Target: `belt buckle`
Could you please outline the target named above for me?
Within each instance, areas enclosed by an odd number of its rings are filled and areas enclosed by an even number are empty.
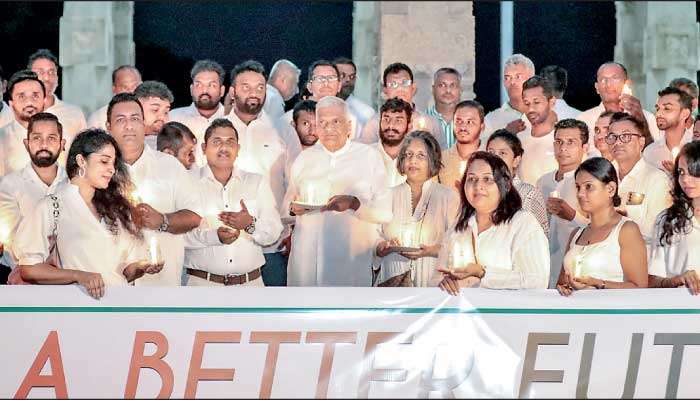
[[[226,285],[224,286],[229,285],[229,275],[224,275],[223,278],[223,284]]]

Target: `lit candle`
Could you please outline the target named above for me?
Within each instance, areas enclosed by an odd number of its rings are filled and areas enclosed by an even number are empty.
[[[149,259],[151,264],[155,265],[160,263],[162,258],[161,259],[160,248],[157,239],[155,236],[151,236],[150,240],[149,251]]]
[[[672,155],[672,160],[676,161],[675,160],[677,157],[680,151],[678,147],[674,147],[671,151]]]
[[[142,198],[138,188],[136,188],[131,192],[130,196],[133,203],[138,204],[143,203]]]
[[[309,183],[306,188],[306,203],[313,205],[316,205],[316,194],[314,185],[311,183]]]
[[[421,116],[420,115],[417,119],[416,123],[418,130],[425,130],[427,126],[427,123],[425,117]]]
[[[460,163],[459,168],[460,172],[460,176],[463,176],[467,166],[467,161],[465,160],[461,160]]]
[[[402,229],[400,233],[400,240],[401,246],[406,247],[416,247],[417,242],[416,237],[416,223],[411,221],[404,223]]]
[[[452,261],[450,265],[450,269],[455,270],[453,269],[465,267],[469,263],[474,261],[474,257],[468,235],[471,235],[471,232],[467,231],[467,233],[463,235],[460,235],[452,240],[452,248],[451,255]]]
[[[0,244],[6,244],[9,242],[10,234],[10,230],[9,226],[5,223],[4,222],[0,222]]]
[[[624,94],[632,96],[633,94],[631,87],[628,83],[629,82],[625,82],[625,83],[622,90],[622,94]]]
[[[557,190],[553,190],[550,194],[550,197],[555,198],[559,198],[560,196],[558,191]]]

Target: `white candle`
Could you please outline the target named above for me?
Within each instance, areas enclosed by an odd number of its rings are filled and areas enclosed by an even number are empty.
[[[427,124],[424,116],[419,116],[416,122],[418,123],[416,123],[418,130],[425,130],[426,126],[427,128]]]
[[[672,155],[672,161],[675,161],[679,153],[680,149],[678,147],[674,147],[671,151]]]
[[[161,259],[160,254],[160,250],[158,242],[156,237],[152,236],[150,239],[149,251],[149,255],[150,263],[154,265],[159,263]]]
[[[624,94],[632,96],[633,94],[631,87],[628,83],[629,82],[625,82],[625,83],[622,90],[622,94]]]
[[[400,240],[401,246],[408,247],[416,247],[417,242],[416,237],[416,223],[411,221],[405,222],[401,228],[400,236]]]
[[[0,244],[7,244],[9,241],[10,233],[10,229],[9,227],[6,223],[2,222],[0,224]]]
[[[550,197],[555,198],[559,198],[559,196],[560,196],[558,191],[557,190],[553,190],[550,194]]]
[[[313,184],[309,183],[307,186],[306,191],[306,202],[309,204],[313,205],[317,204],[315,188]]]
[[[461,161],[460,162],[459,168],[460,172],[460,176],[463,176],[467,166],[467,161],[463,160]]]

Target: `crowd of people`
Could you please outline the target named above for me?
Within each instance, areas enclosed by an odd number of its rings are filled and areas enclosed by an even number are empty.
[[[461,73],[448,66],[435,71],[432,87],[433,105],[422,111],[413,103],[417,88],[411,68],[400,61],[386,66],[381,79],[382,105],[376,110],[353,95],[358,70],[351,59],[319,60],[309,65],[306,82],[300,82],[301,70],[289,60],[278,60],[269,71],[254,59],[241,62],[228,73],[214,60],[198,60],[190,70],[191,105],[170,110],[174,97],[165,83],[143,79],[135,66],[123,65],[113,71],[112,101],[85,118],[81,109],[57,98],[59,60],[45,48],[30,55],[27,67],[6,79],[0,69],[0,91],[7,99],[0,110],[0,253],[8,284],[79,284],[95,299],[104,295],[107,286],[393,286],[439,287],[452,295],[467,287],[502,289],[556,289],[566,297],[579,290],[686,286],[695,295],[700,288],[700,127],[697,83],[681,76],[659,90],[654,113],[647,112],[633,95],[625,66],[612,61],[598,67],[594,89],[602,100],[598,106],[581,112],[563,101],[568,78],[565,68],[549,65],[536,72],[534,62],[518,53],[505,61],[503,83],[509,99],[488,114],[478,101],[462,99]],[[299,94],[300,101],[285,111],[285,102]]]

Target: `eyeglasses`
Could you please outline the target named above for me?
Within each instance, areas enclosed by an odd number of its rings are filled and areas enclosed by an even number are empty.
[[[319,83],[335,82],[338,81],[338,76],[331,75],[325,76],[320,75],[318,76],[313,76],[311,80],[312,82]]]
[[[424,153],[420,153],[406,152],[405,155],[406,160],[410,160],[410,159],[414,158],[419,161],[424,161],[428,159],[427,155]]]
[[[466,183],[471,186],[476,186],[479,182],[480,181],[482,182],[484,186],[489,186],[493,184],[495,184],[495,180],[493,176],[484,176],[481,178],[474,176],[468,176],[466,180]]]
[[[411,86],[413,80],[409,79],[405,79],[401,81],[396,81],[388,82],[386,83],[386,87],[394,89],[396,89],[400,87],[407,87]]]
[[[627,133],[617,134],[613,133],[609,133],[605,138],[605,142],[609,145],[614,145],[618,140],[619,139],[621,143],[629,143],[631,140],[633,136],[639,137],[643,137],[643,135],[637,134]]]

